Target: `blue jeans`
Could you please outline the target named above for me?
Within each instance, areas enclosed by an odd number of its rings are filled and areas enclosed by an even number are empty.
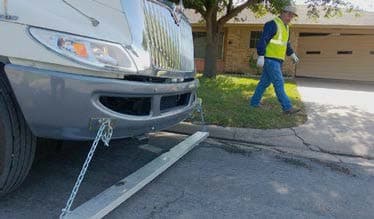
[[[291,103],[284,89],[284,81],[281,69],[282,65],[280,61],[265,58],[265,61],[261,78],[256,88],[255,92],[250,101],[250,105],[255,107],[259,105],[264,92],[272,82],[277,98],[281,105],[284,112],[285,111],[291,109],[292,107]]]

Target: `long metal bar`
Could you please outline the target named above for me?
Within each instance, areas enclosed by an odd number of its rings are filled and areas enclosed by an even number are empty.
[[[191,150],[197,145],[208,137],[209,133],[207,132],[197,132],[186,139],[165,153],[161,155],[134,173],[123,179],[103,192],[75,209],[64,216],[64,218],[102,218],[113,210],[154,179],[177,161]]]

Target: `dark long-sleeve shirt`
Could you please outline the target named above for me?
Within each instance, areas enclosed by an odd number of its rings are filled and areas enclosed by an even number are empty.
[[[259,40],[257,44],[257,53],[259,56],[263,56],[265,55],[266,47],[267,45],[277,32],[277,26],[274,20],[270,20],[272,21],[267,22],[264,26],[262,35]],[[291,46],[290,41],[288,41],[287,46],[286,55],[289,56],[294,52]]]

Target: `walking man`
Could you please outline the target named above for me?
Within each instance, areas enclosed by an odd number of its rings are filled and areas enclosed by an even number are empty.
[[[263,72],[254,94],[250,101],[250,106],[255,107],[259,107],[261,99],[267,87],[272,83],[274,87],[278,101],[279,101],[285,114],[294,114],[301,110],[293,107],[284,89],[284,79],[282,73],[282,65],[286,54],[292,58],[296,64],[299,60],[291,47],[289,40],[289,27],[288,25],[293,18],[297,16],[296,7],[293,5],[289,5],[284,7],[279,17],[276,18],[266,23],[263,29],[263,33],[257,45],[257,51],[258,55],[257,64],[258,67],[263,67]]]

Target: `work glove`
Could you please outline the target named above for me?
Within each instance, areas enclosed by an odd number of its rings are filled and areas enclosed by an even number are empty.
[[[258,67],[262,68],[264,65],[264,60],[265,62],[264,57],[265,56],[258,56],[257,63],[257,67]]]
[[[298,63],[299,61],[299,59],[295,53],[294,52],[291,56],[292,59],[294,64]]]

